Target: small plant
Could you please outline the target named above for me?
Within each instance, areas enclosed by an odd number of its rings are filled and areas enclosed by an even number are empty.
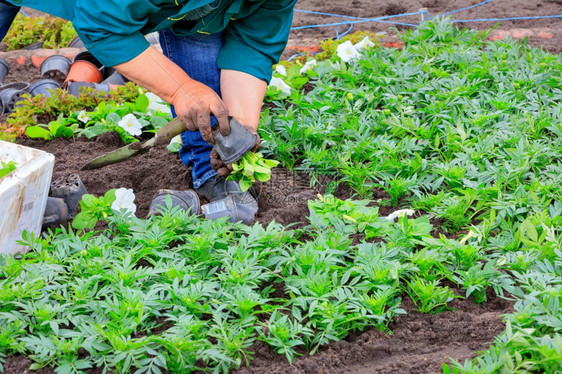
[[[134,214],[137,208],[133,202],[135,197],[131,189],[120,188],[107,191],[104,196],[98,198],[90,194],[83,195],[82,200],[79,202],[81,210],[73,220],[72,225],[75,229],[93,229],[98,221],[107,219],[110,216],[114,215],[116,211],[125,210]]]
[[[284,354],[289,362],[292,363],[294,357],[297,353],[294,348],[305,344],[303,338],[312,336],[313,332],[310,328],[302,326],[300,323],[291,319],[287,316],[282,314],[279,310],[275,310],[272,314],[268,321],[264,324],[262,328],[257,328],[262,340],[271,345],[275,352],[280,354]]]
[[[271,177],[271,169],[279,164],[279,161],[264,158],[262,153],[247,152],[238,162],[232,164],[233,171],[227,180],[234,180],[239,182],[242,191],[247,191],[257,179],[262,182],[267,182]]]
[[[18,104],[6,119],[6,123],[0,124],[0,140],[13,141],[16,136],[20,136],[24,134],[27,127],[35,125],[39,123],[49,123],[53,121],[59,121],[60,115],[63,114],[65,119],[82,110],[88,111],[97,107],[100,103],[109,100],[105,96],[96,94],[93,88],[82,89],[78,97],[71,95],[67,90],[59,89],[54,90],[53,96],[47,97],[40,95],[33,97],[29,94],[23,94]],[[112,101],[119,105],[136,100],[138,96],[145,92],[132,82],[129,82],[123,86],[117,86],[116,90],[111,90],[109,93]],[[64,124],[67,126],[70,122]]]
[[[43,48],[49,48],[53,49],[66,47],[77,35],[71,23],[60,18],[50,16],[42,17],[29,17],[19,13],[16,17],[3,41],[8,45],[8,50],[20,49],[38,42],[43,41]]]
[[[421,313],[430,313],[428,312],[436,313],[447,309],[447,303],[451,301],[456,297],[453,292],[447,287],[441,287],[438,280],[427,282],[421,278],[416,277],[413,281],[408,282],[407,292]]]
[[[0,178],[4,177],[5,176],[16,169],[16,167],[17,163],[13,161],[3,162],[5,161],[0,161]]]
[[[48,125],[40,124],[41,125],[27,127],[25,130],[26,135],[31,138],[42,138],[48,140],[61,137],[68,138],[72,137],[78,127],[78,123],[73,123],[67,126],[67,124],[65,123],[63,114],[60,114],[56,121],[51,121]]]

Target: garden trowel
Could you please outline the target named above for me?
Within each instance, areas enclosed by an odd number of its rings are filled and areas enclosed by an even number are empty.
[[[177,116],[157,131],[154,137],[143,143],[137,142],[129,144],[116,150],[98,157],[92,160],[81,168],[84,170],[95,169],[127,160],[133,157],[145,153],[154,146],[168,145],[171,139],[187,130],[184,124]]]

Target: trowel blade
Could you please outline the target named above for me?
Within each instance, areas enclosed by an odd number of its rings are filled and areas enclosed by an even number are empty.
[[[98,157],[92,160],[88,163],[82,167],[82,170],[88,170],[100,168],[109,165],[121,162],[144,153],[154,146],[155,138],[153,138],[143,143],[137,142],[127,145],[116,150]]]

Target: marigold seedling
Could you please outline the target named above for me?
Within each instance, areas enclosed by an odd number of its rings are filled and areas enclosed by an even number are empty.
[[[242,191],[247,191],[257,179],[262,182],[267,182],[271,177],[271,169],[279,164],[277,160],[265,159],[261,153],[248,152],[237,162],[232,164],[233,171],[227,180],[234,180],[239,182]]]

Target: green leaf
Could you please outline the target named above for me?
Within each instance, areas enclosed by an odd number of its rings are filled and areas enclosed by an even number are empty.
[[[135,102],[136,110],[144,113],[146,112],[149,105],[149,101],[146,95],[142,94],[138,96]]]
[[[72,227],[78,230],[86,229],[87,228],[91,230],[92,229],[93,229],[98,221],[97,217],[88,212],[79,212],[75,217],[72,222]]]
[[[247,191],[252,185],[252,181],[248,179],[244,178],[239,181],[239,182],[242,193],[243,192]]]
[[[256,179],[260,181],[261,182],[266,182],[270,180],[271,176],[271,174],[269,173],[262,173],[256,172],[254,175]]]
[[[115,193],[116,189],[112,189],[108,191],[107,191],[104,196],[103,198],[106,206],[109,207],[115,201],[116,197]]]
[[[182,144],[180,143],[169,143],[167,147],[168,151],[172,153],[178,153],[182,146]]]
[[[31,138],[42,138],[46,140],[48,140],[52,139],[52,137],[49,131],[42,127],[38,126],[29,126],[31,127],[27,127],[25,131],[26,135],[30,137]]]
[[[158,130],[169,122],[169,118],[168,117],[158,116],[151,116],[150,118],[150,122],[154,128],[154,129]]]
[[[117,114],[118,113],[112,112],[108,114],[105,119],[108,124],[115,126],[117,126],[119,122],[122,118]]]
[[[88,207],[95,205],[98,200],[94,195],[88,194],[84,194],[81,199],[80,203],[83,208]]]

